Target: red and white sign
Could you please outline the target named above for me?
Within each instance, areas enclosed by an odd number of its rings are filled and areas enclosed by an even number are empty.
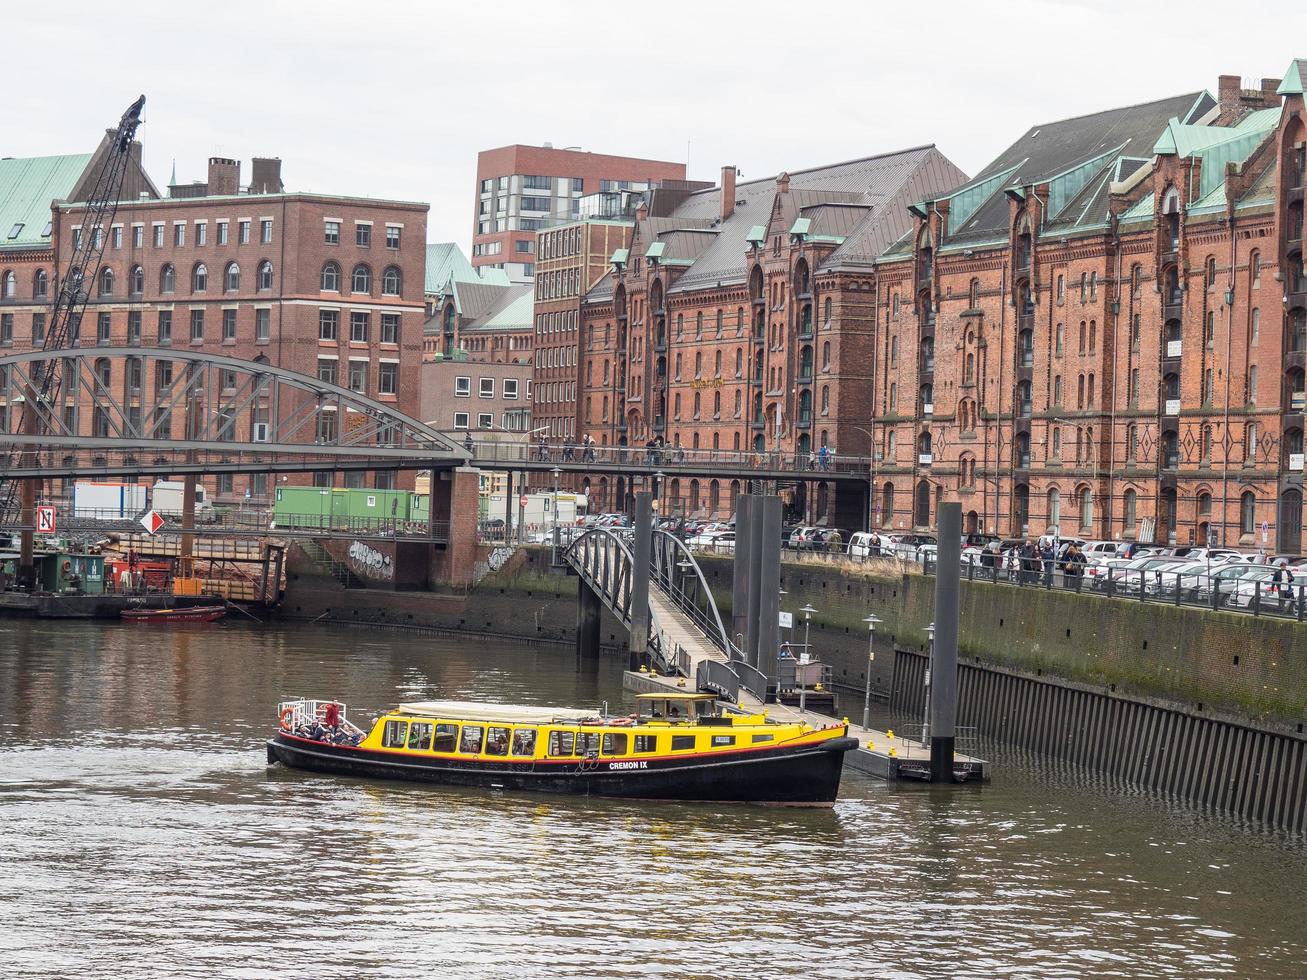
[[[146,513],[139,521],[149,535],[154,535],[166,524],[165,520],[157,511],[151,510]]]
[[[528,498],[525,494],[519,497],[519,503],[520,507],[525,508],[528,504]]]
[[[52,535],[56,533],[57,521],[56,508],[52,506],[37,506],[36,511],[36,533]]]

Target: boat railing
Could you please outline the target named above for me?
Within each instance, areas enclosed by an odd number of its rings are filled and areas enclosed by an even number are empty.
[[[340,725],[350,731],[360,734],[366,734],[347,719],[347,706],[341,702],[306,699],[294,699],[278,703],[278,718],[293,731],[301,727],[324,720],[328,705],[335,704],[339,710]],[[289,718],[286,712],[290,712]]]

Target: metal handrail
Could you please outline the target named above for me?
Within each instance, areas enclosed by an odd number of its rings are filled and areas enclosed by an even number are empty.
[[[695,678],[698,689],[713,691],[721,697],[734,703],[739,703],[740,678],[731,665],[725,662],[713,660],[704,660],[699,663]]]

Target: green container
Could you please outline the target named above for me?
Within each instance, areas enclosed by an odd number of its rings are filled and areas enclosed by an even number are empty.
[[[100,594],[104,592],[104,559],[102,555],[77,554],[68,552],[50,552],[35,556],[37,580],[41,589],[48,592],[65,592],[78,590],[88,594]]]
[[[355,528],[364,529],[373,526],[388,526],[392,523],[424,522],[427,516],[428,496],[405,491],[355,488],[278,487],[276,491],[272,518],[278,528],[318,528],[344,530]]]

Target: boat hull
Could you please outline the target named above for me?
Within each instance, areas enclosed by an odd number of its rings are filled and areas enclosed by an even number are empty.
[[[140,623],[163,624],[205,622],[215,621],[225,616],[227,611],[225,606],[198,606],[167,609],[125,609],[120,614],[123,621]]]
[[[293,768],[368,779],[398,780],[507,790],[639,799],[822,806],[833,804],[838,791],[845,753],[857,745],[856,739],[841,737],[813,745],[770,748],[687,758],[607,761],[599,760],[505,762],[428,757],[326,744],[280,732],[266,744],[268,761]]]

